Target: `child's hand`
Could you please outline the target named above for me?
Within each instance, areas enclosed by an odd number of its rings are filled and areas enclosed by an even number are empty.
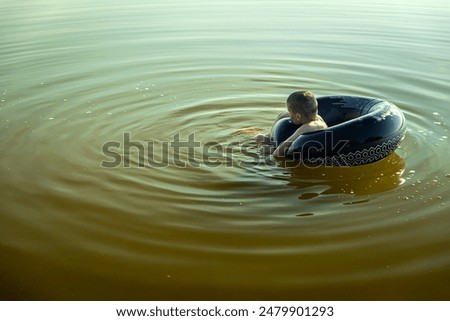
[[[263,143],[268,144],[270,142],[269,135],[266,135],[260,134],[256,136],[255,137],[255,141],[259,143]]]
[[[260,134],[255,136],[255,141],[259,143],[262,143],[264,140],[264,136],[266,135]]]

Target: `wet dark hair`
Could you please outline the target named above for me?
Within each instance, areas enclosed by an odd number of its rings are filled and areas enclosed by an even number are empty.
[[[317,116],[318,108],[318,104],[316,99],[314,95],[311,91],[298,91],[293,93],[288,97],[286,102],[288,107],[294,112],[299,114],[309,119],[313,119]]]

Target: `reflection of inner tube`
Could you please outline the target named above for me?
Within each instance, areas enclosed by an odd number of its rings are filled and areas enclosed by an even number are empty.
[[[281,166],[286,165],[289,175],[286,176],[289,181],[289,185],[295,187],[301,194],[300,199],[312,198],[319,195],[340,194],[350,194],[359,196],[366,195],[372,195],[391,190],[401,185],[404,181],[403,175],[405,168],[405,161],[398,154],[394,152],[382,160],[363,166],[342,167],[322,166],[315,166],[313,167],[293,161],[280,162]]]
[[[397,106],[389,102],[372,98],[349,96],[326,96],[317,99],[319,104],[319,114],[325,121],[329,127],[324,130],[302,134],[291,145],[285,157],[301,160],[306,163],[319,165],[350,166],[368,164],[379,160],[389,155],[397,148],[404,137],[406,129],[406,122],[403,114]],[[282,118],[273,125],[271,132],[271,139],[277,146],[295,132],[298,126],[292,123],[291,118]]]

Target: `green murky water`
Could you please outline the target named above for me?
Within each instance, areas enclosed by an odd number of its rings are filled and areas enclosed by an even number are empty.
[[[0,245],[0,298],[5,299],[130,299],[134,300],[179,299],[321,299],[449,299],[450,256],[448,107],[450,87],[450,5],[444,1],[209,1],[52,1],[46,0],[11,2],[0,0],[0,176],[1,180]],[[293,167],[272,159],[255,157],[257,146],[252,139],[255,132],[268,131],[276,115],[285,109],[286,95],[303,87],[313,90],[317,96],[339,94],[371,96],[392,101],[404,111],[408,124],[407,136],[396,153],[378,163],[352,168],[321,168]],[[102,150],[108,142],[120,156],[118,167],[101,166],[116,160]],[[199,147],[174,149],[173,141],[188,142],[191,136]],[[125,138],[131,142],[130,155],[125,155]]]

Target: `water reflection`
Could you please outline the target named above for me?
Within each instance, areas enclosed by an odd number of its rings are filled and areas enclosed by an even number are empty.
[[[404,181],[402,175],[405,169],[405,161],[397,153],[393,153],[381,161],[361,166],[349,167],[309,167],[302,164],[297,164],[293,161],[282,161],[278,164],[289,171],[289,185],[301,190],[300,199],[309,199],[326,194],[340,194],[369,195],[389,191],[401,185]]]

